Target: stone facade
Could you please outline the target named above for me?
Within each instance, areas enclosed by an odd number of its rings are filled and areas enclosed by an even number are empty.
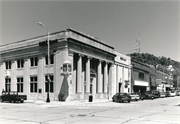
[[[118,91],[116,87],[119,82],[123,85],[125,80],[129,80],[130,77],[128,77],[129,73],[128,68],[130,63],[128,58],[128,63],[124,63],[118,60],[114,57],[121,55],[127,59],[125,55],[115,52],[113,47],[103,42],[96,38],[75,30],[73,29],[68,29],[63,31],[53,33],[49,35],[50,45],[50,66],[47,65],[47,35],[42,36],[13,43],[1,46],[0,47],[1,56],[0,61],[0,89],[3,89],[7,91],[17,91],[21,94],[26,94],[28,99],[39,100],[46,100],[48,90],[50,93],[50,100],[63,101],[72,101],[76,100],[81,101],[86,101],[89,99],[89,95],[93,95],[93,100],[103,99],[107,99],[111,100],[112,96]],[[63,75],[63,63],[67,61],[71,63],[71,73],[67,75]],[[50,83],[47,83],[47,78],[50,74]],[[121,91],[125,91],[122,86]]]

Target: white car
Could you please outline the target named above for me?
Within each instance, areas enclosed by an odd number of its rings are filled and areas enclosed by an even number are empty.
[[[134,93],[129,93],[130,97],[131,95],[131,100],[133,100],[137,101],[141,98],[140,97],[138,94]]]
[[[177,96],[176,95],[175,91],[169,91],[171,97]]]
[[[160,98],[162,98],[166,97],[166,92],[160,92]]]

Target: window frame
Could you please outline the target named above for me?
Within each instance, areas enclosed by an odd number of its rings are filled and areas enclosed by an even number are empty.
[[[37,93],[38,91],[38,77],[36,76],[30,76],[30,93]]]
[[[17,62],[17,68],[24,68],[24,59],[18,59]]]
[[[24,81],[23,77],[17,77],[17,92],[19,93],[23,93],[24,88],[23,87],[23,81]],[[18,81],[18,79],[19,79],[19,80]]]
[[[9,69],[11,69],[12,63],[11,61],[6,61],[5,64],[6,70]]]
[[[31,57],[30,60],[30,67],[37,67],[38,65],[38,57]]]
[[[5,90],[6,92],[11,91],[11,78],[10,77],[6,77],[5,80]]]
[[[50,78],[51,82],[50,81],[49,86],[47,81],[48,79],[48,75],[45,75],[45,90],[46,94],[49,90],[50,93],[54,93],[54,75],[52,74],[50,74]]]
[[[50,54],[50,61],[49,65],[53,65],[54,63],[54,54]],[[45,64],[47,67],[48,63],[48,55],[46,55],[45,58]]]

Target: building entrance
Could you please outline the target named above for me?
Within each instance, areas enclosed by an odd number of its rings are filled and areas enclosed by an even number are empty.
[[[144,86],[133,86],[134,92],[138,92],[142,93],[146,91],[146,87]]]

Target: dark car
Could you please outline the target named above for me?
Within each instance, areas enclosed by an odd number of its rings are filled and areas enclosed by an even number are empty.
[[[147,92],[142,93],[142,95],[144,98],[145,99],[152,99],[152,101],[155,97],[156,96],[149,91],[145,91]]]
[[[152,90],[151,93],[154,94],[155,98],[160,98],[160,92],[156,90]]]
[[[25,95],[19,95],[17,91],[11,91],[7,92],[3,91],[1,97],[1,102],[6,101],[15,102],[20,101],[22,103],[25,101],[23,100],[27,100],[27,96]]]
[[[122,102],[126,101],[130,103],[131,99],[131,96],[129,94],[125,93],[116,93],[112,98],[113,102]]]
[[[169,91],[164,92],[166,93],[165,96],[166,97],[170,97],[170,95]]]
[[[139,92],[137,92],[135,93],[139,95],[139,99],[143,100],[146,99],[146,95]]]

